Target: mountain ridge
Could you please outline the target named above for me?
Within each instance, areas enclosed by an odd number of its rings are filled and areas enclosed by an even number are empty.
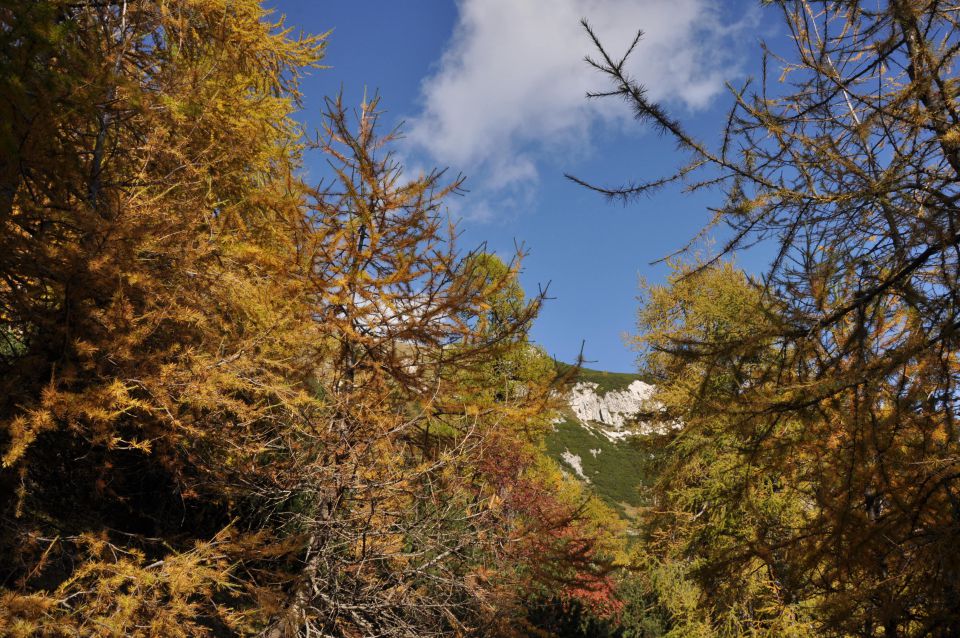
[[[655,388],[639,373],[620,373],[581,368],[576,371],[573,383],[566,398],[566,405],[559,415],[545,441],[547,454],[556,461],[563,472],[585,483],[596,496],[618,511],[626,519],[632,518],[632,513],[645,502],[640,489],[649,483],[652,454],[648,442],[649,436],[659,431],[640,418],[657,410],[652,398]],[[565,366],[560,370],[565,373],[570,368]]]

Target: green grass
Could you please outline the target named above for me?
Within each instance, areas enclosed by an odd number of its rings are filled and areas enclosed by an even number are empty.
[[[595,494],[622,514],[626,514],[624,506],[635,507],[645,504],[640,489],[646,482],[649,465],[649,452],[641,450],[635,441],[628,439],[614,442],[584,427],[570,417],[555,426],[555,431],[548,433],[546,440],[546,453],[558,462],[565,471],[573,473],[570,467],[562,461],[561,456],[565,450],[580,457],[584,475],[590,480],[590,487]],[[589,450],[600,450],[595,456]]]
[[[587,368],[580,368],[577,375],[576,380],[583,382],[590,382],[598,384],[598,394],[605,394],[612,391],[616,391],[626,389],[634,380],[643,380],[642,374],[634,373],[627,373],[600,371]],[[558,361],[557,368],[560,373],[568,371],[572,366]]]

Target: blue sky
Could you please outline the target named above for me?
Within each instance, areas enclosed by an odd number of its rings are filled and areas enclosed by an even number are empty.
[[[301,118],[309,128],[318,126],[324,97],[343,90],[347,103],[359,103],[365,91],[380,91],[384,125],[403,123],[406,135],[397,150],[413,168],[445,167],[467,175],[467,194],[450,202],[452,215],[460,219],[462,249],[484,243],[507,259],[519,242],[531,253],[524,262],[523,283],[528,292],[549,284],[550,298],[533,331],[533,339],[561,360],[573,361],[582,344],[590,367],[619,371],[635,369],[635,355],[623,341],[634,329],[639,277],[662,282],[667,267],[650,263],[684,245],[710,217],[706,206],[718,203],[719,193],[686,195],[672,188],[625,207],[610,203],[563,178],[564,171],[605,184],[660,176],[684,161],[672,142],[631,121],[627,106],[610,101],[586,101],[584,91],[606,88],[601,77],[588,69],[582,58],[592,50],[577,21],[585,16],[614,52],[625,46],[638,28],[646,35],[632,59],[631,73],[704,140],[717,140],[729,102],[723,82],[738,82],[756,70],[760,39],[778,42],[776,15],[752,2],[737,0],[575,0],[348,1],[268,0],[266,4],[286,16],[287,25],[311,33],[332,30],[324,63],[332,68],[312,72],[302,85],[306,98]],[[760,255],[738,255],[738,263],[752,271],[762,266]],[[307,171],[320,158],[307,158]]]

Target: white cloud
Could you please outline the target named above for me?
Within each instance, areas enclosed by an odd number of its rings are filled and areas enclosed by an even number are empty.
[[[676,102],[695,110],[720,92],[731,70],[730,41],[738,29],[722,25],[715,0],[459,0],[459,22],[436,72],[424,80],[422,88],[423,112],[409,123],[407,141],[440,164],[468,173],[472,189],[488,194],[527,188],[537,183],[537,164],[543,155],[583,149],[591,125],[626,118],[627,110],[611,101],[588,101],[583,97],[588,90],[605,89],[603,78],[584,63],[583,56],[594,52],[578,20],[585,16],[613,55],[622,52],[640,28],[646,34],[631,58],[631,74],[648,88],[651,99]]]

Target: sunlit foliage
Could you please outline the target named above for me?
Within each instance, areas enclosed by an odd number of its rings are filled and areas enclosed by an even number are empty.
[[[597,40],[596,67],[613,82],[609,95],[626,101],[638,117],[671,136],[692,159],[671,176],[621,187],[593,187],[624,201],[678,182],[692,189],[721,188],[726,202],[717,208],[714,224],[734,231],[719,255],[759,242],[775,249],[771,267],[760,280],[742,284],[739,312],[706,323],[709,299],[724,300],[708,260],[674,283],[671,302],[658,292],[642,316],[641,329],[651,329],[652,365],[663,372],[665,398],[685,396],[692,400],[676,414],[695,423],[676,445],[687,470],[700,477],[671,496],[671,505],[696,520],[690,534],[709,533],[691,565],[714,623],[733,610],[737,619],[761,617],[741,612],[727,590],[760,574],[765,599],[779,600],[765,626],[795,607],[820,635],[899,636],[954,635],[960,622],[958,439],[958,245],[958,157],[957,6],[929,0],[870,2],[786,0],[767,4],[782,15],[795,47],[781,58],[765,49],[760,82],[739,88],[720,142],[715,146],[696,139],[626,75],[623,60],[610,55]],[[699,283],[705,300],[689,296],[686,288]]]
[[[16,636],[419,636],[481,633],[508,635],[523,626],[525,596],[578,600],[605,615],[617,612],[608,573],[619,544],[597,507],[543,458],[538,445],[559,395],[552,362],[525,339],[543,296],[526,300],[516,281],[520,263],[457,250],[443,203],[460,185],[439,172],[410,176],[388,152],[392,136],[377,132],[377,99],[361,104],[354,119],[338,99],[327,102],[324,130],[308,138],[293,120],[300,74],[319,63],[325,37],[295,37],[253,0],[179,0],[166,2],[12,2],[0,6],[0,571],[0,634]],[[312,187],[300,178],[301,156],[307,149],[328,159],[331,179]]]

